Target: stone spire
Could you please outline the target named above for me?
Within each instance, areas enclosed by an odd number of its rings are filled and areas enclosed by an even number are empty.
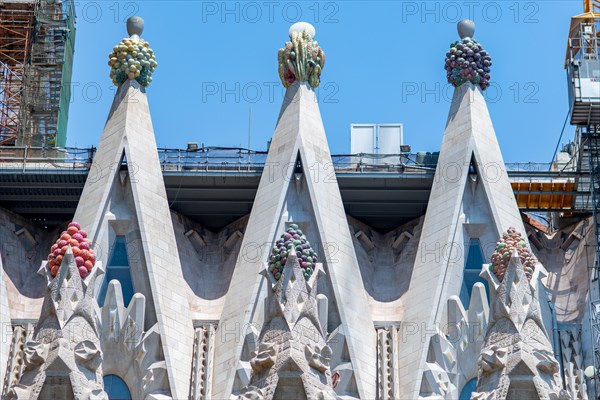
[[[215,343],[213,397],[221,399],[241,392],[243,387],[252,385],[251,353],[258,350],[258,336],[268,322],[267,314],[256,311],[263,308],[270,284],[262,272],[279,234],[293,224],[297,224],[311,241],[327,274],[319,284],[318,294],[327,297],[328,311],[320,315],[327,339],[333,331],[338,332],[339,355],[334,349],[330,371],[340,377],[340,382],[335,389],[336,393],[368,399],[376,398],[376,336],[361,275],[335,174],[316,97],[311,84],[294,79],[283,85],[288,86],[256,196],[226,299]]]
[[[96,304],[92,295],[93,287],[97,277],[104,273],[100,262],[96,266],[85,279],[81,278],[70,245],[60,265],[57,277],[53,278],[45,261],[38,272],[47,278],[48,286],[39,320],[33,335],[33,340],[26,343],[25,358],[25,369],[18,384],[12,387],[7,395],[7,399],[39,400],[62,399],[85,400],[93,399],[109,400],[103,389],[102,356],[99,337],[99,328],[96,323]]]
[[[520,233],[525,231],[497,139],[480,84],[466,81],[456,87],[450,108],[423,229],[406,302],[403,326],[416,328],[406,333],[406,342],[400,349],[401,374],[404,383],[401,389],[401,398],[418,398],[422,372],[425,367],[429,338],[436,331],[436,327],[445,325],[445,309],[447,300],[452,296],[460,294],[468,246],[471,240],[478,240],[486,258],[491,257],[490,243],[494,243],[504,230],[514,226]],[[462,35],[469,33],[462,23]]]
[[[162,351],[161,336],[157,324],[145,329],[145,296],[140,293],[134,293],[128,307],[125,306],[120,282],[112,279],[108,285],[104,304],[100,312],[101,318],[102,334],[100,339],[104,356],[104,373],[118,373],[119,377],[124,380],[130,390],[133,399],[156,400],[172,400],[167,395],[170,391],[168,372]]]
[[[319,302],[326,303],[328,298],[317,294],[317,282],[319,275],[323,275],[322,264],[318,262],[307,280],[306,269],[301,268],[301,260],[293,252],[282,266],[283,270],[278,280],[266,266],[262,274],[268,282],[268,291],[265,307],[265,322],[258,340],[258,345],[250,362],[252,373],[250,384],[243,389],[240,399],[252,399],[255,395],[264,400],[279,399],[303,398],[338,399],[333,389],[330,367],[332,350],[326,343],[326,327],[321,327],[320,318],[326,319],[327,307],[319,307]]]
[[[527,268],[523,266],[519,252],[515,249],[510,257],[510,261],[501,282],[487,263],[481,275],[488,279],[491,296],[490,318],[479,361],[479,369],[476,393],[472,394],[472,399],[481,400],[497,400],[509,398],[546,399],[569,399],[567,392],[563,390],[559,370],[559,364],[554,355],[551,341],[542,319],[539,291],[545,290],[539,280],[547,274],[543,266],[538,262],[529,281],[527,274]]]
[[[187,294],[188,286],[183,275],[153,129],[146,89],[140,79],[143,75],[143,67],[140,76],[123,80],[117,91],[74,218],[87,230],[89,239],[101,260],[107,261],[116,236],[124,237],[127,244],[127,253],[134,291],[143,294],[146,300],[145,313],[145,324],[149,327],[156,323],[167,371],[169,387],[173,398],[182,399],[188,397],[194,331],[191,319]],[[133,39],[142,32],[138,23],[130,23],[129,29]],[[128,371],[118,371],[123,377]],[[130,49],[126,48],[123,52],[129,53]]]

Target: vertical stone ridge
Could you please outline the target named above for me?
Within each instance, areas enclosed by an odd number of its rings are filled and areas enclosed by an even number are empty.
[[[191,319],[185,281],[182,272],[165,188],[145,89],[134,80],[128,80],[117,90],[94,161],[74,218],[87,229],[94,246],[102,249],[102,259],[107,262],[110,245],[111,225],[119,208],[112,199],[117,187],[131,192],[133,199],[131,219],[139,231],[139,247],[136,252],[143,270],[147,275],[149,286],[145,293],[154,309],[173,398],[185,398],[189,392],[189,377],[192,361],[191,357],[194,332]],[[127,170],[121,171],[121,159],[126,156]],[[120,176],[124,171],[126,178]]]
[[[0,253],[0,330],[1,339],[0,342],[0,379],[5,379],[5,376],[8,377],[7,371],[8,359],[11,348],[11,343],[13,335],[11,319],[7,296],[2,259],[2,255]],[[0,395],[3,395],[3,385],[0,385]]]
[[[544,325],[543,321],[539,296],[546,289],[538,282],[548,274],[541,264],[536,265],[530,282],[527,277],[518,252],[514,250],[510,258],[504,278],[501,283],[486,264],[481,274],[487,278],[490,290],[493,295],[490,307],[490,317],[478,364],[478,376],[476,392],[471,395],[473,399],[536,398],[567,399],[571,396],[563,389],[559,363],[555,358],[550,337]]]
[[[279,232],[284,230],[285,218],[283,214],[284,204],[288,191],[297,190],[293,167],[299,152],[303,166],[303,172],[313,211],[313,222],[317,227],[320,243],[337,245],[335,257],[328,257],[325,253],[327,267],[346,337],[358,388],[360,398],[375,398],[376,364],[376,337],[361,276],[335,175],[315,94],[306,84],[297,82],[290,86],[287,90],[256,197],[225,303],[215,347],[215,366],[213,392],[215,398],[228,398],[231,394],[244,344],[245,327],[263,322],[255,311],[264,296],[264,282],[259,273]],[[260,243],[262,251],[256,256],[248,257],[250,247]]]
[[[360,398],[374,398],[376,394],[376,378],[377,338],[366,294],[336,176],[315,93],[303,86],[303,96],[307,96],[308,106],[312,111],[301,114],[300,121],[304,131],[300,136],[301,143],[300,154],[305,165],[305,171],[315,217],[324,247],[333,254],[324,254],[328,259],[328,272],[337,303],[348,346]]]
[[[428,348],[429,337],[435,333],[436,327],[446,323],[444,309],[450,296],[459,294],[465,265],[467,247],[470,239],[479,239],[484,250],[487,243],[494,243],[496,238],[511,225],[524,233],[523,225],[485,101],[480,87],[467,83],[455,89],[449,113],[426,216],[406,302],[406,311],[402,322],[406,341],[400,349],[400,374],[403,378],[401,398],[418,398]]]
[[[81,278],[70,245],[54,279],[45,261],[41,265],[38,273],[46,278],[47,286],[41,313],[31,341],[24,344],[25,367],[18,383],[14,384],[4,398],[8,400],[27,399],[33,400],[42,399],[66,398],[75,399],[92,398],[103,399],[107,397],[103,387],[102,356],[95,304],[90,290],[97,278],[105,272],[99,262],[86,278]]]

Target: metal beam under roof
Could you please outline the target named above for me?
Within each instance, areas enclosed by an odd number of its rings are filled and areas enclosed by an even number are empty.
[[[256,195],[266,157],[264,152],[241,153],[243,149],[208,149],[204,152],[190,153],[180,150],[159,150],[166,191],[171,209],[191,218],[210,230],[217,231],[250,212]],[[54,149],[55,158],[44,157],[32,151],[24,152],[25,156],[18,154],[18,149],[11,148],[11,154],[3,156],[0,147],[0,206],[50,229],[70,220],[74,213],[90,169],[95,149]],[[376,165],[363,162],[368,155],[353,155],[333,156],[337,180],[347,214],[380,231],[393,229],[425,214],[436,167],[416,164],[409,154],[402,155],[401,165]],[[564,211],[585,213],[590,212],[577,204],[590,204],[581,200],[587,195],[564,183],[576,179],[575,172],[549,171],[548,164],[521,163],[505,165],[522,211]]]

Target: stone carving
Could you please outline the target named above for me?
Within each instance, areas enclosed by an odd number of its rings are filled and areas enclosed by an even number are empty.
[[[576,326],[568,329],[560,330],[560,339],[562,351],[561,351],[563,360],[562,363],[566,387],[565,388],[570,395],[574,399],[588,400],[585,376],[583,375],[584,365],[581,338],[581,326]]]
[[[81,364],[85,365],[91,370],[95,371],[100,367],[102,360],[102,354],[100,349],[97,344],[89,340],[81,342],[75,347],[75,356]]]
[[[545,351],[534,351],[533,354],[537,359],[537,368],[541,371],[551,375],[556,374],[559,370],[559,364],[556,360],[551,352]]]
[[[249,386],[252,373],[252,368],[250,361],[256,354],[256,349],[259,347],[258,338],[260,334],[260,327],[251,323],[246,330],[244,340],[243,350],[237,366],[233,392],[236,393],[240,393],[244,387]]]
[[[319,46],[317,42],[313,40],[314,36],[314,28],[310,29],[304,29],[299,32],[290,28],[290,35],[291,41],[286,43],[285,48],[279,49],[278,56],[279,74],[282,83],[286,89],[295,82],[308,82],[313,89],[318,87],[320,83],[320,76],[325,64],[325,54]],[[300,29],[304,28],[303,25]]]
[[[245,393],[239,396],[240,399],[249,400],[263,400],[264,398],[264,394],[263,390],[254,386],[250,386]]]
[[[492,347],[481,352],[481,358],[480,365],[481,371],[483,375],[488,375],[493,372],[506,366],[507,350],[506,348],[502,348],[496,345],[492,346]]]
[[[24,351],[25,359],[25,364],[26,368],[32,369],[36,368],[45,362],[48,355],[48,348],[42,344],[34,341],[26,342],[26,346]],[[94,368],[94,370],[98,368]],[[77,355],[77,349],[76,352]]]
[[[332,392],[326,391],[321,391],[317,393],[317,395],[316,399],[319,400],[336,400],[337,398],[330,393]]]
[[[458,398],[458,389],[456,383],[456,378],[458,374],[458,367],[456,359],[456,351],[452,345],[447,339],[443,333],[439,332],[431,337],[425,371],[423,373],[423,378],[421,383],[420,398],[434,398],[453,399]]]
[[[398,377],[398,368],[396,355],[398,350],[399,340],[398,326],[391,324],[387,326],[377,328],[377,348],[378,352],[377,363],[377,381],[378,399],[385,400],[397,398],[399,380]]]
[[[319,276],[324,274],[320,263],[314,264],[314,272],[309,275],[303,269],[295,252],[291,252],[287,257],[278,280],[274,277],[267,264],[262,273],[270,284],[265,305],[265,322],[259,337],[257,349],[250,361],[252,372],[250,383],[240,392],[239,399],[266,399],[309,398],[338,399],[332,387],[331,373],[329,367],[332,352],[325,339],[324,329],[319,323],[317,292],[317,281]]]
[[[552,345],[543,323],[538,294],[538,281],[545,271],[540,263],[536,265],[531,277],[531,282],[527,277],[519,253],[516,249],[512,252],[502,283],[492,271],[489,265],[484,263],[482,275],[488,279],[491,293],[491,311],[479,364],[479,372],[476,392],[472,398],[483,400],[514,398],[567,399],[571,397],[562,387],[558,364],[552,352]]]
[[[326,345],[320,349],[316,344],[313,349],[308,344],[306,347],[306,356],[309,361],[309,365],[314,368],[323,373],[329,370],[332,353],[332,351],[330,347]]]
[[[343,395],[347,398],[355,397],[358,398],[358,391],[356,381],[356,377],[352,363],[349,357],[348,345],[342,324],[340,325],[330,333],[328,337],[327,344],[332,350],[332,358],[330,362],[330,368],[332,376],[332,386],[335,392],[339,395]]]
[[[104,362],[103,367],[105,374],[115,374],[125,381],[132,390],[132,397],[138,399],[146,399],[153,395],[160,395],[160,399],[171,399],[171,392],[168,380],[166,364],[163,355],[160,336],[157,323],[144,332],[145,312],[145,297],[139,293],[134,294],[127,309],[124,304],[120,282],[112,279],[108,286],[106,297],[100,314],[102,325],[101,347],[104,354]],[[94,349],[82,349],[82,354],[90,352]]]
[[[275,343],[260,343],[259,348],[254,357],[250,361],[253,370],[258,373],[262,372],[265,369],[267,369],[274,365],[275,363],[278,348]]]
[[[43,262],[38,272],[47,278],[48,287],[38,324],[34,332],[32,340],[28,341],[24,353],[24,370],[18,384],[12,386],[5,397],[7,400],[20,399],[34,400],[41,399],[108,400],[107,396],[103,389],[102,354],[100,350],[99,329],[96,323],[95,301],[91,292],[97,277],[104,272],[100,263],[88,273],[85,279],[81,278],[72,250],[69,245],[55,278],[47,266],[47,262]]]
[[[455,399],[464,385],[471,379],[477,376],[479,358],[487,325],[489,311],[485,288],[482,283],[476,283],[473,287],[468,311],[465,310],[460,299],[456,296],[451,296],[447,305],[447,332],[439,332],[430,338],[426,367],[423,374],[419,397],[421,399]],[[495,356],[501,356],[492,351],[489,355],[492,365]]]
[[[25,368],[25,355],[28,348],[26,344],[32,336],[34,331],[33,324],[28,323],[23,325],[18,325],[13,328],[13,332],[8,359],[9,360],[0,397],[6,395],[10,387],[17,384]]]
[[[211,399],[211,387],[212,367],[215,333],[215,324],[211,322],[207,322],[196,328],[194,344],[192,370],[192,381],[190,387],[190,398],[198,400]]]

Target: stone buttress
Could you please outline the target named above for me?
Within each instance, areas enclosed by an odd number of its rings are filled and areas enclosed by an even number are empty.
[[[417,398],[421,387],[421,377],[426,367],[429,339],[446,324],[446,302],[451,296],[460,294],[467,249],[472,238],[478,240],[486,258],[490,256],[489,252],[490,246],[503,231],[512,226],[524,233],[522,220],[511,186],[493,126],[482,91],[484,77],[474,77],[471,73],[455,75],[453,68],[460,68],[456,62],[448,66],[450,80],[455,86],[431,193],[409,289],[402,325],[405,340],[400,348],[399,361],[402,380],[400,394],[402,398]],[[474,42],[470,37],[473,33],[465,34],[461,32],[462,41],[459,47]]]
[[[324,54],[313,39],[314,27],[302,25],[297,31],[293,25],[290,34],[291,40],[279,53],[280,78],[287,89],[258,190],[251,213],[221,318],[216,340],[212,391],[214,398],[225,399],[242,392],[243,388],[251,383],[250,354],[258,350],[256,340],[265,323],[265,300],[268,296],[269,282],[261,272],[270,256],[269,252],[277,237],[293,223],[299,226],[310,240],[322,260],[326,277],[320,280],[317,291],[329,299],[328,313],[323,322],[326,335],[335,331],[340,350],[337,355],[334,350],[331,371],[341,377],[337,392],[360,398],[375,398],[376,366],[376,339],[367,299],[333,166],[314,90],[318,84],[321,69],[324,64]],[[280,378],[278,385],[286,384]]]
[[[110,255],[112,246],[118,236],[125,236],[134,291],[145,296],[145,320],[143,329],[158,331],[162,348],[172,398],[182,399],[188,396],[194,332],[171,217],[153,130],[146,89],[151,79],[151,73],[156,64],[151,50],[139,36],[143,28],[143,21],[138,17],[128,20],[128,31],[132,36],[114,48],[121,56],[111,58],[113,80],[118,87],[99,145],[74,218],[89,232],[89,237],[99,258],[106,262]],[[132,49],[144,55],[126,62]]]

